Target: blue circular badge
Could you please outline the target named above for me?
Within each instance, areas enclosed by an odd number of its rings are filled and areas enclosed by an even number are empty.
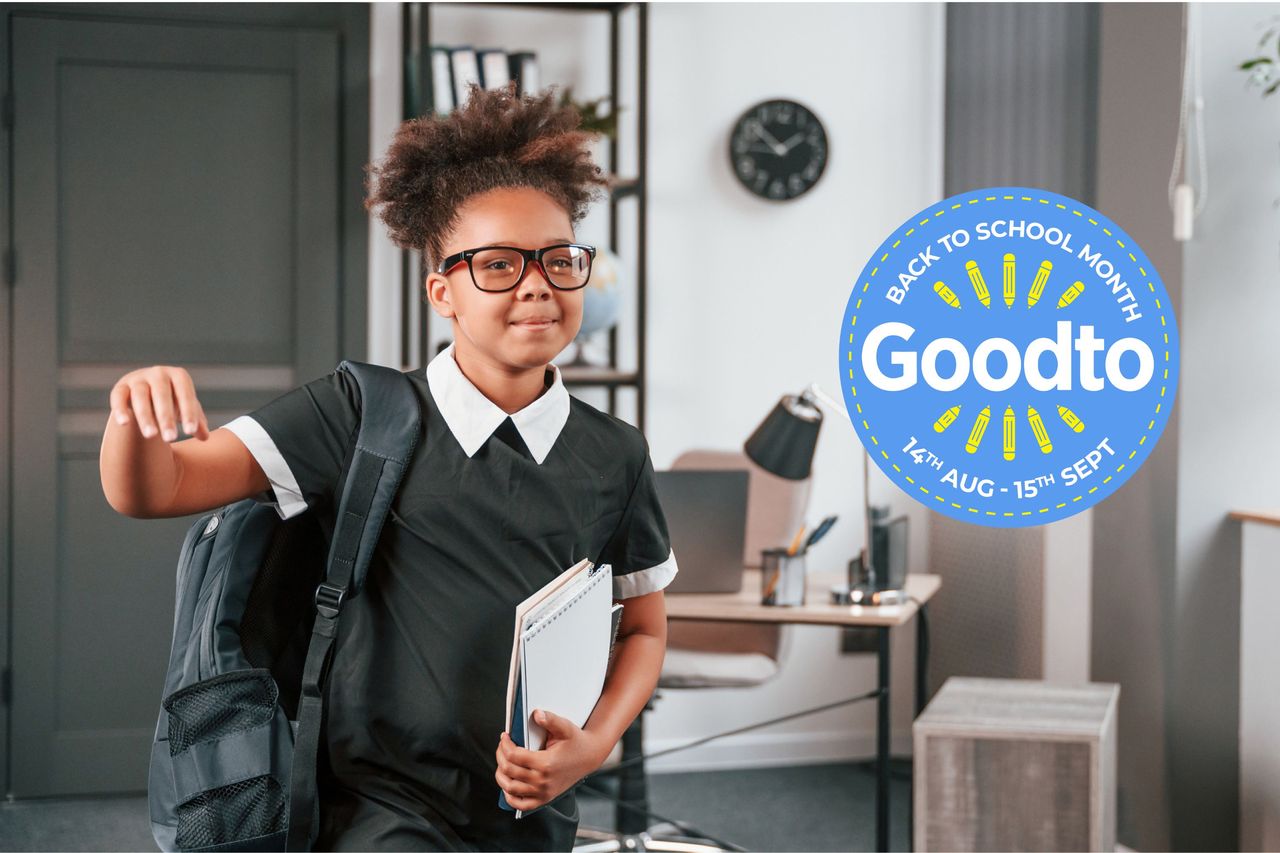
[[[1178,339],[1173,308],[1153,264],[1132,239],[1106,217],[1073,199],[1036,189],[1005,186],[953,196],[918,213],[885,240],[863,270],[846,305],[839,355],[844,399],[854,426],[875,463],[908,494],[938,512],[964,521],[998,527],[1038,525],[1066,518],[1108,497],[1138,469],[1158,442],[1175,399],[1178,374]]]

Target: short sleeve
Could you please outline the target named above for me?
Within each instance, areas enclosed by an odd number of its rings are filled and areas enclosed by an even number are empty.
[[[679,569],[672,549],[665,519],[658,496],[653,466],[645,445],[643,465],[616,532],[600,562],[611,564],[613,576],[613,597],[618,600],[661,590],[673,580]]]
[[[357,381],[346,371],[335,371],[284,394],[256,410],[233,420],[224,426],[245,444],[269,480],[271,489],[252,498],[274,506],[282,519],[287,519],[331,501],[359,421],[360,399]]]

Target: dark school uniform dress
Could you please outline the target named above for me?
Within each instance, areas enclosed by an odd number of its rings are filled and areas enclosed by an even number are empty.
[[[647,444],[637,429],[570,396],[553,365],[543,395],[510,417],[475,388],[457,366],[450,346],[421,370],[407,373],[419,399],[427,435],[407,470],[378,543],[363,592],[345,603],[329,684],[319,777],[321,822],[317,850],[433,849],[571,850],[579,815],[573,789],[520,819],[499,807],[495,754],[503,728],[515,605],[584,557],[612,564],[614,598],[622,599],[663,589],[678,571],[656,490]],[[258,500],[276,505],[282,519],[307,510],[333,515],[338,477],[349,459],[358,424],[359,389],[348,375],[335,370],[226,425],[248,446],[273,485]]]

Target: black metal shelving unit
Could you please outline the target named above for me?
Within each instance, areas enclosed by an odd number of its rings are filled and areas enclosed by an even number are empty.
[[[635,287],[636,309],[636,369],[620,369],[617,326],[608,332],[608,364],[597,367],[567,366],[561,369],[566,386],[607,388],[609,413],[616,415],[618,388],[635,388],[637,428],[645,430],[646,394],[647,174],[647,98],[648,9],[644,2],[598,3],[497,3],[423,2],[404,5],[405,118],[431,112],[432,72],[429,51],[432,43],[431,14],[432,6],[465,6],[471,13],[482,15],[495,8],[609,15],[609,104],[616,111],[619,101],[621,14],[633,6],[638,16],[637,33],[636,173],[632,175],[612,175],[609,196],[609,248],[616,253],[619,247],[618,211],[620,203],[634,200],[636,211]],[[425,364],[432,355],[428,311],[424,305],[419,322],[419,364]],[[609,168],[617,169],[619,142],[616,135],[609,139]],[[406,288],[403,317],[408,324],[410,289]]]

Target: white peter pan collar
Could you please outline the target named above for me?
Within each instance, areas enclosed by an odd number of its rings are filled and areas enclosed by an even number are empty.
[[[459,368],[454,356],[454,344],[451,344],[428,363],[425,372],[431,394],[444,420],[468,457],[473,456],[509,415],[475,387]],[[553,383],[544,393],[527,406],[510,416],[518,432],[538,464],[543,463],[567,421],[570,411],[570,399],[559,370],[554,364],[548,367],[553,373]]]

